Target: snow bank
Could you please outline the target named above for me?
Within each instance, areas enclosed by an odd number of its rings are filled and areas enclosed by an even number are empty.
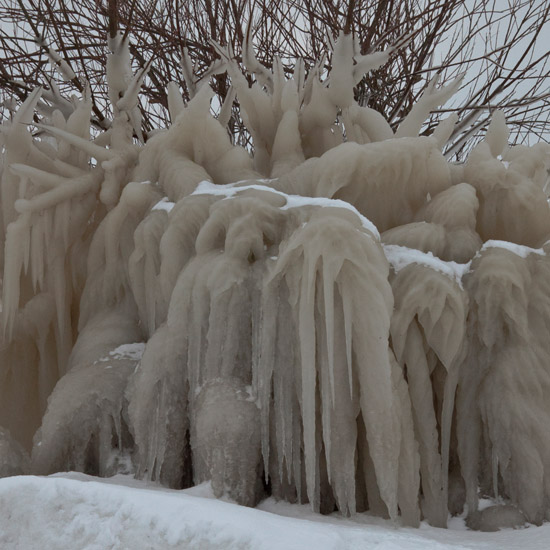
[[[310,547],[319,550],[351,550],[361,548],[382,548],[386,550],[419,550],[427,548],[438,550],[518,550],[522,548],[533,550],[547,550],[550,525],[491,533],[465,531],[463,520],[454,520],[449,530],[435,529],[423,523],[420,530],[403,528],[397,529],[388,522],[369,516],[358,516],[353,520],[335,516],[319,516],[303,505],[293,505],[268,499],[256,509],[244,508],[233,503],[214,499],[208,483],[185,491],[167,490],[123,475],[105,480],[79,474],[62,474],[52,477],[14,477],[0,481],[0,546],[7,549],[26,550],[45,548],[49,550],[166,550],[172,548],[205,549],[303,550]]]

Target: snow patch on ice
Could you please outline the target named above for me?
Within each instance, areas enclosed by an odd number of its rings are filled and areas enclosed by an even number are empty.
[[[350,210],[360,219],[362,226],[373,234],[377,240],[381,238],[378,230],[374,224],[357,210],[354,206],[347,202],[340,199],[331,199],[323,197],[308,197],[297,195],[290,195],[274,189],[268,186],[259,184],[241,185],[249,180],[244,180],[243,182],[239,182],[222,185],[218,185],[208,181],[203,181],[198,184],[192,195],[199,195],[204,194],[222,196],[228,199],[245,190],[252,189],[269,192],[286,198],[286,203],[280,210],[285,210],[307,206],[313,206],[337,208],[342,208]],[[255,181],[267,183],[274,180],[257,180]]]
[[[418,250],[398,245],[388,244],[382,244],[383,249],[386,257],[396,273],[411,264],[421,264],[441,273],[456,281],[458,285],[462,288],[462,277],[470,270],[471,262],[462,264],[451,261],[444,261],[436,257],[430,252],[426,253]]]
[[[486,250],[490,248],[502,248],[507,250],[525,259],[529,254],[535,254],[543,256],[547,256],[543,249],[538,249],[532,248],[514,243],[506,241],[496,240],[489,240],[484,243],[480,251],[481,252]]]
[[[482,511],[487,508],[497,505],[500,503],[498,500],[489,498],[479,498],[478,505],[478,511]]]
[[[167,197],[164,197],[152,207],[152,211],[158,210],[165,211],[169,213],[173,208],[176,204],[173,202],[169,201]]]
[[[126,358],[136,360],[140,360],[142,356],[145,349],[145,343],[139,342],[141,343],[136,343],[124,344],[119,346],[109,353],[110,355],[116,358]]]
[[[137,361],[141,360],[141,358],[144,352],[146,343],[140,342],[136,343],[124,344],[119,346],[113,350],[109,352],[108,356],[102,358],[98,361],[103,362],[108,361],[112,359],[128,359]]]

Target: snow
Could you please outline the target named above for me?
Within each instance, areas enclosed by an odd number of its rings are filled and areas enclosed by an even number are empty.
[[[543,249],[537,249],[529,247],[506,241],[498,240],[489,240],[484,243],[481,252],[490,248],[503,248],[525,259],[529,254],[535,254],[545,256],[546,254]]]
[[[0,479],[0,548],[18,550],[46,549],[51,550],[149,550],[177,548],[195,549],[314,550],[376,549],[381,550],[464,550],[468,549],[501,550],[547,550],[550,533],[550,524],[518,530],[509,529],[494,533],[482,533],[465,530],[463,519],[456,518],[450,522],[450,529],[436,529],[423,523],[419,529],[397,527],[388,521],[361,513],[352,519],[314,514],[307,505],[294,505],[267,499],[256,509],[242,507],[230,502],[214,498],[208,482],[188,490],[180,491],[166,489],[121,475],[106,480],[75,473],[65,473],[47,477],[23,476]]]
[[[242,185],[247,182],[245,181],[222,185],[218,185],[208,181],[203,181],[198,184],[195,190],[192,194],[197,195],[205,194],[225,196],[227,198],[231,198],[241,191],[252,189],[266,191],[284,197],[287,202],[280,210],[285,210],[307,206],[316,206],[323,207],[342,208],[350,210],[357,215],[360,220],[363,227],[369,231],[378,239],[381,237],[376,226],[367,218],[363,215],[351,204],[345,201],[338,199],[331,199],[323,197],[308,197],[283,193],[268,186],[259,184]],[[263,182],[268,183],[274,180],[257,180],[261,183]]]
[[[145,349],[145,343],[138,343],[124,344],[119,346],[108,354],[116,359],[125,358],[135,360],[140,360],[142,356]]]
[[[137,361],[141,359],[142,356],[145,349],[145,343],[139,342],[141,343],[136,343],[124,344],[119,346],[113,350],[109,352],[108,356],[102,358],[98,361],[108,361],[112,359],[128,359]]]
[[[462,277],[470,270],[471,262],[462,264],[451,261],[444,261],[436,257],[430,252],[425,253],[419,250],[397,245],[383,244],[384,252],[388,261],[396,273],[409,265],[414,263],[424,265],[439,272],[456,281],[462,289]]]
[[[163,210],[169,213],[173,208],[175,204],[174,202],[169,201],[167,197],[164,197],[157,203],[152,207],[152,210]]]

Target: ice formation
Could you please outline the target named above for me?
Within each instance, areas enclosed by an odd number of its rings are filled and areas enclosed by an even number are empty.
[[[292,501],[309,502],[315,511],[351,514],[365,511],[415,526],[423,518],[440,527],[466,504],[472,525],[498,525],[499,510],[480,521],[477,500],[487,494],[503,499],[502,524],[520,516],[538,524],[549,516],[550,493],[550,213],[545,188],[550,151],[547,145],[508,147],[504,115],[496,113],[485,138],[461,165],[448,162],[442,151],[456,120],[443,121],[431,137],[418,137],[425,117],[455,91],[461,81],[439,90],[435,79],[395,133],[379,114],[354,102],[353,87],[362,74],[382,64],[388,55],[358,56],[351,36],[341,35],[334,46],[332,75],[299,64],[288,80],[278,59],[266,70],[247,43],[243,62],[256,77],[251,86],[230,53],[217,45],[233,87],[217,119],[210,110],[212,92],[183,66],[193,99],[185,106],[175,84],[168,90],[173,124],[142,143],[137,95],[146,71],[131,75],[127,42],[114,39],[107,67],[114,116],[109,130],[97,136],[90,135],[90,98],[72,99],[70,113],[45,107],[42,89],[35,90],[1,131],[2,158],[0,223],[2,282],[2,333],[0,345],[0,443],[0,475],[29,471],[24,449],[31,453],[30,471],[43,474],[70,469],[103,476],[126,470],[177,489],[210,480],[214,491],[251,507],[267,494]],[[224,127],[234,97],[253,142],[252,152],[232,144]],[[37,110],[43,123],[32,122]]]

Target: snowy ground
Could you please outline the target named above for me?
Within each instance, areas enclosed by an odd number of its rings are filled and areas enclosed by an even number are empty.
[[[335,549],[419,550],[424,549],[547,550],[550,546],[550,524],[518,530],[506,530],[496,533],[479,533],[465,530],[462,519],[452,520],[450,530],[436,529],[423,524],[420,529],[398,528],[383,520],[361,515],[351,520],[335,516],[325,517],[312,514],[307,506],[299,506],[267,500],[257,509],[250,509],[212,498],[209,486],[205,485],[184,491],[168,490],[136,481],[124,475],[105,480],[73,473],[47,477],[13,477],[0,480],[0,549],[5,550],[103,550],[118,549],[139,550],[180,548],[185,549],[316,550]]]

